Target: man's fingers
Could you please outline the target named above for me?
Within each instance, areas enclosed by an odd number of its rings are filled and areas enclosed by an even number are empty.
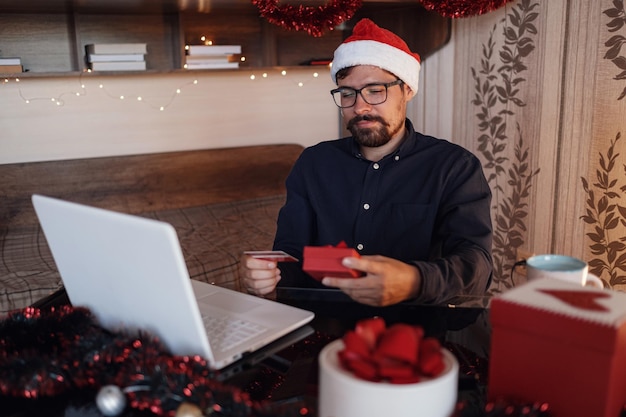
[[[250,256],[246,256],[244,262],[246,267],[252,269],[270,269],[268,270],[275,269],[278,265],[274,262],[256,258]]]
[[[351,269],[355,269],[361,271],[371,274],[381,274],[384,270],[384,262],[381,261],[384,259],[377,255],[372,256],[363,256],[359,258],[353,257],[347,257],[342,259],[342,265],[346,267]]]
[[[266,279],[259,279],[245,278],[244,282],[248,291],[253,293],[262,295],[271,292],[276,286],[280,278],[279,274],[278,276],[274,275],[273,277]]]
[[[328,276],[330,277],[323,277],[322,284],[327,286],[340,288],[341,289],[345,289],[349,288],[354,289],[371,287],[371,283],[367,283],[368,279],[367,277],[352,278],[344,278],[334,277]]]
[[[247,291],[259,295],[264,295],[273,291],[280,278],[280,271],[277,267],[276,262],[255,258],[251,256],[244,255],[242,259],[243,271],[243,282]]]

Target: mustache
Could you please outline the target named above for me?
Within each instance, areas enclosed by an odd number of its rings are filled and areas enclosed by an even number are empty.
[[[376,121],[380,122],[383,126],[387,126],[386,122],[383,118],[379,116],[369,115],[365,114],[367,115],[362,115],[356,116],[349,121],[347,125],[347,127],[349,130],[354,127],[355,124],[361,121]]]

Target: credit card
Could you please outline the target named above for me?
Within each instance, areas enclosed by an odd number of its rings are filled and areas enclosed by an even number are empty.
[[[294,257],[283,251],[245,251],[243,254],[251,256],[254,258],[271,261],[280,262],[296,262],[299,260]]]

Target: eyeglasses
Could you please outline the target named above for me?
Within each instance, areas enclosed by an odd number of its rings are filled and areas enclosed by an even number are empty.
[[[356,89],[349,87],[340,87],[330,91],[336,105],[340,108],[348,108],[354,106],[356,103],[358,93],[368,105],[376,105],[384,103],[387,99],[387,92],[388,88],[396,85],[400,85],[404,82],[398,78],[397,80],[387,83],[377,83],[369,84],[360,89]]]

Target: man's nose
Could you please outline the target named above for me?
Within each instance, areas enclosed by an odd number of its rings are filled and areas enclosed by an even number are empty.
[[[361,92],[358,92],[356,96],[356,100],[354,106],[354,111],[357,113],[362,113],[370,110],[371,109],[371,105],[367,103],[363,97]]]

